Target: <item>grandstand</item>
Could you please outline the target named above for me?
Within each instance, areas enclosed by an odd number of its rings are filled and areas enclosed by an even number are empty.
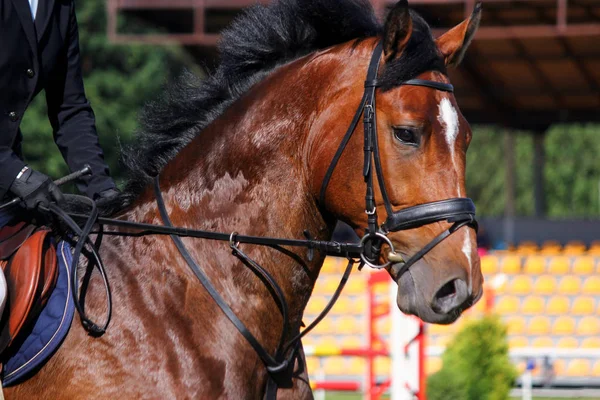
[[[486,312],[486,304],[493,304],[491,311],[500,315],[507,326],[511,357],[522,373],[528,359],[535,359],[534,383],[541,384],[545,374],[544,361],[553,367],[551,386],[600,386],[600,264],[600,242],[594,243],[588,248],[576,241],[561,247],[555,242],[548,242],[539,247],[535,244],[524,242],[515,249],[495,252],[482,257],[482,270],[488,282],[501,282],[492,290],[489,286],[483,299],[455,323],[449,326],[431,325],[427,327],[428,356],[425,369],[430,374],[440,369],[442,364],[440,356],[443,349],[465,322]],[[345,294],[318,328],[304,340],[305,345],[354,348],[367,346],[367,283],[369,271],[355,272],[349,281]],[[351,357],[331,357],[325,358],[309,357],[308,364],[313,379],[363,379],[366,366],[365,360]],[[320,312],[339,281],[345,261],[328,257],[305,313],[306,323]],[[376,364],[376,373],[381,380],[390,376],[391,366],[389,359],[379,358]],[[391,328],[390,318],[382,318],[377,325],[380,334],[389,339]],[[378,286],[378,296],[387,297],[389,292],[385,286]]]

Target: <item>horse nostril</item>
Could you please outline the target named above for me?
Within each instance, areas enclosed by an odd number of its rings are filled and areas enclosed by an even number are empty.
[[[468,297],[468,288],[466,282],[461,279],[453,279],[442,286],[435,294],[431,307],[436,313],[443,314],[447,314],[458,308],[464,304]]]

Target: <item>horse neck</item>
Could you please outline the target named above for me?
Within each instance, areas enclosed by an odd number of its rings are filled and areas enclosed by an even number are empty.
[[[283,67],[257,85],[240,100],[227,109],[225,113],[207,128],[166,167],[160,177],[161,185],[168,212],[174,225],[220,232],[287,238],[304,238],[304,230],[320,240],[330,239],[333,226],[331,221],[325,221],[317,206],[308,157],[311,137],[311,124],[316,116],[315,103],[328,102],[323,84],[315,83],[315,74],[306,68],[306,61]],[[281,319],[276,306],[264,284],[231,254],[227,244],[204,241],[193,241],[193,249],[204,270],[235,310],[237,301],[243,304],[250,298],[261,297],[262,301],[252,301],[252,307],[242,306],[246,318],[263,322],[258,328],[258,338],[269,344],[280,334]],[[299,329],[303,310],[307,303],[324,257],[318,255],[309,261],[307,249],[291,249],[285,253],[272,248],[242,245],[242,250],[269,272],[281,287],[289,306],[291,333]],[[156,221],[158,214],[151,202],[139,206],[134,213]],[[233,285],[219,284],[228,279]],[[269,324],[267,315],[276,317]]]

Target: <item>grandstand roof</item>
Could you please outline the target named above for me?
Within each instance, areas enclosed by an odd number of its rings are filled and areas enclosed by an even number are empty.
[[[501,124],[509,127],[542,131],[552,123],[600,121],[600,2],[596,0],[484,0],[483,24],[462,65],[450,73],[462,111],[471,123]],[[176,41],[194,49],[195,54],[204,61],[213,56],[219,32],[242,8],[258,2],[266,3],[270,0],[108,0],[108,30],[110,38],[116,42],[142,42],[159,44]],[[468,15],[474,6],[475,0],[409,0],[410,5],[421,13],[438,34],[457,24]],[[166,33],[156,34],[137,34],[117,30],[117,18],[120,14],[135,15],[153,23]],[[395,0],[372,0],[377,11],[383,15],[386,7]]]

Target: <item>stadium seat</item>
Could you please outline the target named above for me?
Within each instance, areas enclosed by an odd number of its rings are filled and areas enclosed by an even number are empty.
[[[366,297],[359,296],[361,297],[355,297],[352,301],[352,313],[355,315],[365,315],[367,309],[368,303],[368,301]]]
[[[545,308],[545,298],[538,296],[527,296],[523,301],[521,308],[521,312],[524,314],[535,315],[543,313]]]
[[[563,315],[556,318],[552,326],[552,335],[572,335],[575,331],[575,321],[572,317]]]
[[[525,336],[514,336],[509,338],[508,343],[510,348],[521,348],[528,347],[529,345],[529,341],[527,337]]]
[[[587,337],[582,340],[581,345],[582,348],[591,349],[599,349],[600,347],[600,337]]]
[[[335,320],[332,318],[326,318],[320,322],[315,328],[312,332],[322,335],[323,334],[331,334],[336,333],[338,332],[336,324],[333,321]]]
[[[353,314],[352,305],[353,303],[351,299],[347,296],[342,295],[336,302],[334,306],[331,310],[329,315],[333,316],[336,315],[342,315]]]
[[[427,333],[433,335],[449,335],[454,334],[457,330],[456,322],[455,324],[445,325],[432,324],[428,324],[426,325]]]
[[[376,357],[374,365],[376,374],[379,375],[391,376],[391,359],[387,357]]]
[[[315,293],[319,292],[317,293],[330,297],[338,287],[341,279],[341,277],[337,275],[324,275],[319,277],[316,284],[314,289]],[[357,277],[355,276],[351,276],[347,284],[351,281]]]
[[[551,363],[553,364],[553,368],[555,375],[560,377],[566,375],[567,363],[567,361],[563,359],[556,359]]]
[[[567,243],[563,249],[563,254],[566,255],[574,256],[584,254],[586,251],[586,246],[583,242],[577,241],[573,241],[568,243]]]
[[[546,336],[542,336],[540,337],[535,337],[532,341],[531,343],[532,347],[541,348],[547,348],[554,347],[554,340],[550,337]]]
[[[591,376],[598,377],[600,376],[600,360],[596,360],[594,364],[591,372]]]
[[[340,333],[349,334],[360,334],[365,332],[365,327],[366,323],[363,318],[348,315],[344,316],[338,317],[335,324],[337,328],[336,332]]]
[[[546,267],[546,258],[539,256],[528,256],[525,262],[524,269],[525,274],[536,275],[540,275],[545,273]]]
[[[586,315],[594,313],[595,305],[595,298],[588,296],[579,296],[574,299],[573,304],[571,310],[571,314],[576,315]]]
[[[366,364],[366,360],[361,358],[355,357],[353,357],[349,360],[347,368],[347,374],[355,376],[364,376],[365,372]]]
[[[349,295],[362,295],[367,293],[367,285],[366,280],[362,277],[365,275],[360,275],[356,274],[349,279],[345,286],[344,290],[344,294]],[[339,280],[338,283],[339,285]]]
[[[428,357],[425,361],[425,370],[427,375],[430,375],[435,373],[439,371],[442,367],[442,359],[439,357]]]
[[[363,346],[363,343],[362,336],[350,335],[344,335],[341,340],[340,343],[342,347],[354,349],[355,348],[359,348]]]
[[[527,333],[534,336],[537,335],[545,335],[549,333],[551,324],[549,318],[545,316],[536,316],[531,318],[527,325]]]
[[[507,318],[505,321],[507,328],[508,334],[511,335],[519,335],[524,333],[525,331],[526,322],[524,318],[519,316],[514,316]]]
[[[323,310],[327,303],[327,298],[323,296],[317,295],[313,295],[310,299],[305,310],[304,315],[317,315]]]
[[[313,357],[309,356],[307,357],[306,358],[306,364],[308,372],[312,375],[316,375],[318,374],[321,367],[321,363],[319,357]]]
[[[389,283],[390,282],[385,282],[387,283],[381,283],[374,285],[373,289],[375,294],[377,295],[388,296],[390,292]],[[368,286],[366,282],[365,281],[365,285]]]
[[[384,335],[389,335],[391,334],[392,326],[392,318],[381,318],[377,321],[376,325],[378,333]]]
[[[532,292],[533,282],[531,277],[524,275],[517,275],[512,278],[507,287],[507,291],[512,294],[523,295],[529,294]]]
[[[555,256],[550,258],[548,269],[548,273],[555,275],[567,275],[570,271],[570,260],[568,257],[560,256]]]
[[[323,368],[326,375],[342,375],[346,374],[346,362],[344,357],[329,357],[324,360],[323,364]]]
[[[321,269],[321,274],[338,274],[340,273],[342,268],[341,263],[346,260],[345,259],[337,257],[331,257],[329,256],[325,258],[323,265]]]
[[[552,296],[548,301],[546,309],[546,313],[549,315],[562,315],[568,313],[570,306],[570,299],[565,296]]]
[[[503,315],[516,314],[520,307],[520,299],[516,296],[504,295],[499,298],[496,303],[494,309],[498,314]]]
[[[311,334],[307,336],[310,337],[317,337],[316,341],[316,345],[318,346],[327,347],[332,347],[336,348],[340,346],[340,340],[337,336],[329,335],[312,335],[312,331]]]
[[[597,336],[600,332],[600,321],[598,317],[587,316],[589,317],[582,317],[577,326],[576,334],[583,336]]]
[[[600,276],[592,276],[585,278],[585,280],[582,289],[582,293],[584,294],[595,295],[600,295]]]
[[[564,337],[559,339],[557,343],[557,347],[562,348],[578,348],[579,346],[579,341],[576,339],[572,337]]]
[[[541,250],[548,249],[562,249],[562,245],[557,241],[553,240],[548,240],[543,243],[541,247]]]
[[[493,255],[488,254],[481,257],[481,269],[483,274],[485,275],[489,275],[496,274],[498,271],[498,266],[499,262],[497,257]]]
[[[431,339],[431,343],[436,346],[445,348],[448,344],[453,338],[453,336],[451,335],[437,335]]]
[[[591,362],[585,359],[574,359],[569,362],[566,371],[566,376],[580,377],[589,376],[592,369]]]
[[[595,270],[595,261],[593,257],[587,256],[582,256],[576,258],[573,264],[573,273],[579,275],[589,275],[594,274]]]
[[[538,294],[542,294],[547,295],[556,293],[556,287],[557,285],[555,277],[548,275],[543,275],[536,279],[533,289],[533,293]]]
[[[501,272],[508,274],[516,274],[520,273],[521,269],[521,258],[518,256],[510,255],[502,258],[502,263],[501,268]]]
[[[593,242],[592,244],[586,253],[591,256],[600,256],[600,242]],[[600,268],[600,266],[597,267]]]
[[[565,276],[559,281],[558,290],[558,294],[573,295],[578,295],[581,291],[581,279],[576,276]]]

